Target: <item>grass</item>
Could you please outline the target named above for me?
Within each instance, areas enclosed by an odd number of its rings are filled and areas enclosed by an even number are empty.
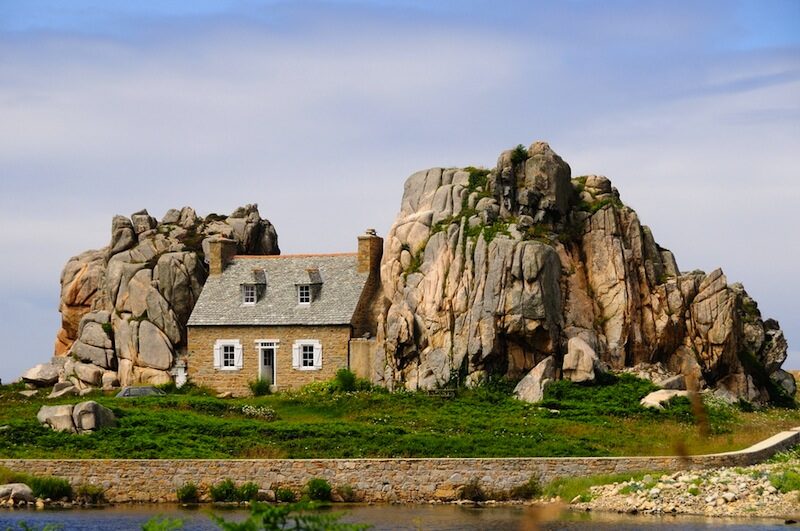
[[[17,483],[24,483],[30,487],[35,497],[44,499],[59,500],[63,498],[71,499],[73,495],[72,487],[68,481],[63,479],[49,476],[37,476],[18,472],[14,472],[0,466],[0,484]]]
[[[558,496],[563,500],[568,502],[578,497],[581,502],[586,502],[591,500],[590,488],[594,486],[623,482],[631,480],[640,481],[647,475],[654,477],[659,477],[664,473],[659,471],[641,471],[639,472],[597,475],[559,478],[546,485],[543,492],[545,497],[554,497]]]
[[[528,404],[511,398],[508,382],[469,390],[459,389],[454,398],[407,392],[389,393],[384,390],[336,391],[337,386],[361,388],[363,384],[343,374],[338,384],[319,383],[303,391],[240,399],[218,399],[195,388],[184,394],[124,399],[96,392],[88,397],[113,410],[118,419],[118,426],[79,436],[43,428],[35,418],[42,404],[74,403],[74,398],[47,400],[42,397],[25,398],[9,387],[0,387],[0,427],[0,458],[287,458],[588,456],[673,455],[727,451],[744,448],[783,429],[800,425],[800,411],[776,408],[749,412],[709,405],[710,437],[701,437],[686,399],[675,399],[662,411],[643,409],[637,402],[654,387],[649,383],[627,376],[605,378],[601,385],[589,386],[560,381],[550,386],[542,405]],[[247,414],[253,411],[269,411],[269,416]]]

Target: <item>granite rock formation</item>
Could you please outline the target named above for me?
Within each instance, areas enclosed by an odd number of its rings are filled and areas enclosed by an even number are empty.
[[[372,379],[391,387],[431,389],[459,382],[470,385],[497,374],[519,381],[544,360],[553,357],[557,375],[589,382],[596,371],[660,365],[698,387],[708,386],[729,397],[765,403],[778,385],[788,391],[795,381],[780,368],[787,355],[786,341],[776,320],[763,320],[755,302],[738,283],[730,286],[722,270],[681,272],[672,253],[657,244],[650,229],[643,224],[606,177],[593,175],[571,178],[571,168],[544,141],[501,153],[495,169],[434,168],[412,174],[406,182],[400,212],[387,237],[380,271],[386,301]]]
[[[229,216],[209,215],[201,219],[191,207],[169,210],[160,222],[143,210],[128,217],[115,216],[112,222],[110,244],[103,249],[87,251],[70,259],[62,272],[60,310],[63,323],[56,336],[54,366],[58,368],[60,382],[69,382],[79,391],[91,387],[139,384],[160,384],[172,381],[170,371],[186,342],[186,323],[206,279],[208,269],[203,259],[210,240],[221,237],[236,240],[239,254],[279,254],[276,230],[269,221],[261,218],[256,204],[238,208]],[[25,374],[41,380],[45,368]]]

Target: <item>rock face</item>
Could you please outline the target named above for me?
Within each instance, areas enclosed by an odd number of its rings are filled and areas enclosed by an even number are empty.
[[[406,182],[400,212],[387,237],[380,271],[386,303],[372,379],[391,387],[430,389],[462,381],[470,384],[492,374],[519,380],[545,359],[552,356],[558,376],[589,382],[598,368],[617,371],[643,364],[662,364],[668,373],[755,402],[766,402],[777,387],[766,375],[788,388],[784,374],[777,372],[786,357],[786,341],[776,321],[762,319],[756,305],[739,284],[729,285],[722,270],[681,272],[672,253],[657,244],[649,228],[642,225],[636,213],[622,203],[620,195],[607,178],[593,175],[571,179],[569,166],[543,141],[502,153],[494,170],[433,168],[413,174]]]
[[[239,254],[279,254],[276,231],[269,221],[261,218],[255,204],[236,209],[230,216],[210,215],[201,219],[190,207],[169,210],[160,223],[144,209],[127,217],[116,215],[112,221],[110,245],[104,249],[85,252],[70,259],[62,272],[60,309],[63,324],[56,337],[54,361],[68,355],[68,361],[31,369],[26,375],[33,382],[46,380],[51,386],[55,381],[72,382],[77,392],[92,387],[140,384],[160,384],[172,381],[169,370],[185,345],[185,326],[207,276],[204,256],[211,238],[223,237],[236,240]]]

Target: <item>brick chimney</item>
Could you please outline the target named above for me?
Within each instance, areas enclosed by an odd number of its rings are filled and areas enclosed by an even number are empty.
[[[231,260],[237,253],[237,241],[221,237],[208,241],[208,251],[206,259],[209,265],[209,276],[220,275]]]
[[[358,236],[358,250],[357,271],[360,273],[368,273],[373,271],[378,272],[383,249],[383,239],[378,237],[374,229],[367,229],[364,235]]]

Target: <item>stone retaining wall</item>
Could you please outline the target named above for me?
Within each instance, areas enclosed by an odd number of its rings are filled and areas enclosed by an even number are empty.
[[[391,501],[416,502],[434,499],[453,499],[459,486],[476,477],[484,488],[491,490],[509,489],[524,483],[535,473],[543,483],[561,477],[653,470],[745,466],[760,462],[781,450],[800,443],[800,427],[781,433],[745,450],[721,454],[685,457],[555,458],[480,458],[354,459],[182,460],[34,460],[0,459],[0,466],[26,473],[64,477],[74,485],[90,483],[104,486],[109,502],[157,502],[176,501],[175,490],[189,481],[206,487],[228,477],[238,484],[253,480],[263,488],[288,487],[298,491],[313,477],[324,477],[334,486],[350,485],[364,501]]]

